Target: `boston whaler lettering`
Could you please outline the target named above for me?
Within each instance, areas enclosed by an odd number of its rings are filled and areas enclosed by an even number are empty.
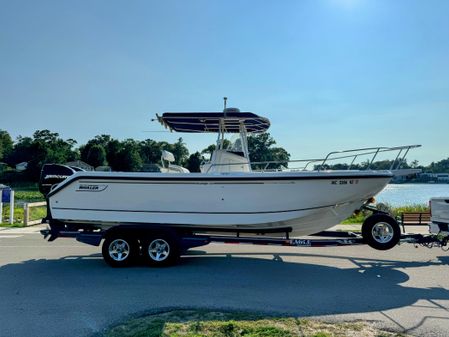
[[[152,265],[172,264],[186,249],[215,241],[282,244],[287,245],[314,246],[314,240],[289,240],[290,236],[298,238],[326,230],[348,217],[355,211],[367,206],[374,196],[383,189],[403,162],[409,150],[420,145],[413,145],[388,148],[381,147],[332,152],[322,159],[297,160],[286,162],[250,162],[247,135],[265,132],[270,126],[269,120],[253,113],[226,107],[222,112],[167,112],[156,118],[169,131],[194,133],[218,133],[217,145],[208,162],[203,164],[200,173],[188,173],[186,169],[166,170],[162,173],[142,172],[87,172],[60,165],[51,164],[43,166],[40,187],[47,200],[49,229],[42,232],[52,240],[58,237],[75,237],[82,242],[99,245],[103,239],[103,257],[112,266],[126,265],[140,255]],[[375,214],[364,222],[363,238],[332,240],[332,246],[365,242],[378,249],[389,249],[398,243],[400,236],[399,226],[391,216],[375,210]],[[395,153],[395,159],[389,170],[371,170],[370,166],[379,155],[387,152]],[[327,170],[329,163],[348,158],[353,161],[347,170]],[[354,161],[362,156],[369,157],[365,170],[350,169]],[[226,148],[225,136],[229,132],[238,138]],[[238,233],[237,237],[211,235],[210,233]],[[284,237],[270,239],[260,235],[268,233]],[[241,238],[240,233],[249,233],[249,237]]]

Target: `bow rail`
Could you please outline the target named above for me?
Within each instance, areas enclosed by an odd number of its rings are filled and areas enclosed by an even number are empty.
[[[372,147],[330,152],[323,158],[305,159],[282,161],[266,161],[239,163],[211,163],[205,173],[210,172],[212,168],[219,166],[246,165],[245,164],[251,165],[252,170],[265,172],[270,171],[281,171],[285,170],[296,171],[307,171],[311,165],[316,164],[312,170],[321,171],[331,168],[329,163],[336,163],[337,160],[349,160],[351,164],[347,165],[346,170],[350,170],[356,166],[356,160],[362,157],[368,157],[363,168],[365,170],[370,170],[377,157],[381,154],[387,152],[397,152],[397,153],[388,170],[392,171],[400,169],[405,162],[406,157],[411,149],[420,147],[422,145],[403,145],[405,146],[387,147]],[[290,166],[294,163],[294,167]]]

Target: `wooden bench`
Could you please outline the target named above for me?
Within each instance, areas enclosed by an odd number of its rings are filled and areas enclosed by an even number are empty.
[[[431,216],[430,212],[410,212],[408,213],[402,213],[399,219],[398,219],[403,228],[404,232],[405,230],[405,226],[426,226],[430,225],[431,221]]]

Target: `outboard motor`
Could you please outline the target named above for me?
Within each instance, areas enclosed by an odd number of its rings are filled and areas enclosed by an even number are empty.
[[[78,171],[85,171],[81,169],[76,167],[70,167],[65,165],[57,164],[45,164],[42,168],[40,176],[39,185],[39,190],[45,197],[49,193],[53,186],[58,184],[64,180]]]

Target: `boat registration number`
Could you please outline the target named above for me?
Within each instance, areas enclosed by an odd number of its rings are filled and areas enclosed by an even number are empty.
[[[349,180],[332,180],[331,183],[333,185],[349,185],[358,184],[359,182],[359,180],[357,179],[351,179]]]

